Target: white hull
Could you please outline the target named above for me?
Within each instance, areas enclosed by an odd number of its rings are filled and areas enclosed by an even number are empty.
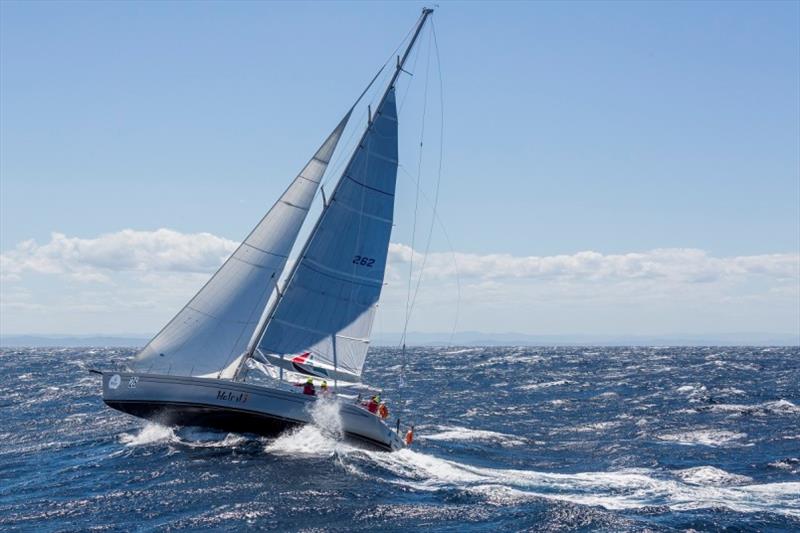
[[[103,372],[103,400],[108,406],[132,415],[170,425],[198,426],[242,433],[252,433],[270,436],[278,434],[286,429],[311,422],[310,408],[317,398],[299,393],[226,380],[121,372]],[[345,437],[380,449],[397,450],[404,447],[402,439],[377,417],[359,406],[349,403],[342,403],[340,413]]]

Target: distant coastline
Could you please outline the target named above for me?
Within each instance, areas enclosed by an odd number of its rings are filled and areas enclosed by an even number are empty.
[[[414,332],[409,333],[407,346],[444,346],[448,345],[467,346],[800,346],[800,334],[740,333],[697,335],[587,335],[535,335],[519,333],[489,333],[467,331],[454,334]],[[145,335],[43,335],[0,335],[0,347],[106,347],[135,348],[144,346],[152,336]],[[373,346],[393,347],[399,345],[400,333],[388,333],[374,335]]]

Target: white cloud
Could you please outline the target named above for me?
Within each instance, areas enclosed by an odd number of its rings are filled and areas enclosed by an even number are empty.
[[[659,280],[683,283],[711,282],[733,277],[762,276],[779,280],[797,280],[800,276],[800,254],[776,254],[718,258],[698,249],[656,249],[651,251],[606,255],[592,251],[583,251],[568,255],[518,257],[505,254],[493,254],[483,255],[459,253],[431,253],[426,259],[416,251],[414,261],[419,267],[425,259],[425,278],[440,279],[455,277],[456,271],[463,278],[474,278],[486,280],[509,279],[550,279],[593,282],[598,281],[618,282],[636,280]],[[411,260],[411,248],[402,244],[391,244],[390,249],[390,264],[396,268]]]
[[[18,281],[25,272],[45,274],[61,274],[80,281],[108,282],[112,272],[132,271],[144,273],[159,272],[213,272],[235,248],[237,243],[208,233],[186,234],[167,229],[160,229],[153,231],[136,231],[128,229],[88,239],[69,237],[60,233],[53,233],[49,242],[41,246],[31,239],[18,244],[14,249],[0,254],[0,272],[6,281]]]
[[[800,280],[800,255],[788,253],[731,257],[725,258],[713,257],[703,250],[678,248],[619,254],[604,254],[592,251],[583,251],[567,255],[543,256],[514,256],[507,254],[430,253],[426,259],[418,252],[414,252],[415,272],[425,263],[424,279],[443,280],[455,277],[456,273],[464,280],[500,280],[535,279],[579,282],[655,280],[682,283],[712,282],[735,277],[761,276],[778,280]],[[26,272],[66,275],[80,281],[108,281],[113,272],[136,272],[147,275],[169,272],[209,273],[214,271],[237,246],[237,242],[207,233],[186,234],[164,228],[153,231],[137,231],[128,229],[91,238],[69,237],[61,233],[53,233],[49,242],[41,245],[32,240],[21,242],[14,249],[0,254],[0,270],[6,280],[18,280]],[[389,252],[389,264],[395,278],[406,277],[413,250],[407,245],[392,243]]]
[[[446,331],[452,328],[458,296],[456,268],[460,279],[460,329],[535,332],[609,331],[635,333],[646,331],[734,331],[745,328],[779,331],[796,331],[800,294],[800,253],[782,253],[720,258],[698,249],[657,249],[613,255],[590,251],[550,256],[514,256],[506,254],[429,253],[427,258],[414,252],[415,272],[425,263],[424,275],[411,328]],[[17,332],[153,332],[163,325],[191,296],[235,248],[237,242],[207,233],[186,234],[166,229],[151,231],[124,230],[91,238],[70,237],[57,232],[43,245],[29,239],[0,255],[2,282],[1,330]],[[398,331],[403,325],[411,248],[402,244],[390,244],[387,281],[375,330]]]

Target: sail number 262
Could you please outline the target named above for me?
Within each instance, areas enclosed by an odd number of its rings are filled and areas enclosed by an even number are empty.
[[[359,255],[355,255],[353,259],[352,263],[355,264],[368,267],[372,267],[375,262],[375,259]]]

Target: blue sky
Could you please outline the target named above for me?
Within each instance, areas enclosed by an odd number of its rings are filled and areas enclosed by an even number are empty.
[[[488,331],[641,333],[739,331],[797,332],[800,308],[796,259],[800,245],[800,6],[797,2],[442,3],[435,16],[444,88],[444,166],[439,214],[463,263],[495,270],[463,279],[461,328]],[[208,272],[207,257],[189,282],[144,260],[133,270],[88,257],[85,246],[108,246],[96,239],[128,230],[151,233],[165,227],[180,236],[211,233],[222,250],[244,236],[291,179],[415,21],[422,3],[154,3],[4,3],[0,4],[0,243],[10,274],[3,283],[4,310],[0,330],[8,332],[150,332],[167,320]],[[402,122],[402,164],[395,244],[409,246],[416,158],[429,38],[425,33]],[[685,267],[698,257],[652,255],[662,249],[703,251],[702,275],[658,275],[645,287],[623,277],[617,258]],[[452,322],[454,280],[433,270],[422,289],[439,296],[420,305],[418,329],[447,330]],[[540,270],[522,276],[526,258],[573,257],[590,250],[621,271],[599,280],[583,265],[548,279]],[[423,188],[432,196],[439,103],[435,62],[431,69]],[[397,331],[403,291],[389,289],[378,328]],[[432,246],[443,266],[450,248],[437,228]],[[77,280],[74,271],[88,268],[106,277]],[[112,306],[110,301],[142,301],[140,308]],[[485,258],[502,255],[512,259],[500,265]]]

